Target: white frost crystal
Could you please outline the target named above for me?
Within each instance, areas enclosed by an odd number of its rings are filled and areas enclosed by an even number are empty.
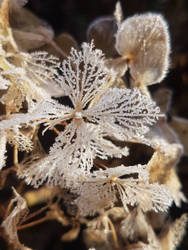
[[[125,209],[125,210],[129,212],[128,205],[133,206],[137,205],[145,212],[150,210],[159,211],[166,211],[172,202],[172,198],[170,193],[164,185],[160,185],[156,183],[150,184],[148,177],[148,173],[146,169],[145,170],[146,166],[142,165],[126,167],[122,165],[115,168],[109,168],[103,171],[101,170],[94,173],[92,177],[88,178],[81,186],[79,191],[76,192],[81,194],[76,201],[77,206],[80,210],[80,214],[84,216],[89,215],[93,215],[97,210],[98,212],[102,209],[111,207],[113,203],[117,201],[117,193]]]

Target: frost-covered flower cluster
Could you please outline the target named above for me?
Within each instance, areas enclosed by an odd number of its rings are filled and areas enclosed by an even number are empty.
[[[23,179],[25,183],[36,188],[43,186],[53,188],[58,186],[61,190],[65,190],[73,196],[71,202],[64,201],[67,208],[71,205],[76,207],[76,213],[79,218],[98,215],[101,220],[99,224],[114,231],[112,223],[108,216],[111,210],[118,208],[123,208],[123,220],[120,227],[120,235],[129,221],[133,224],[131,233],[124,233],[128,239],[138,234],[137,219],[144,222],[148,228],[148,242],[152,241],[159,246],[150,225],[146,223],[145,217],[148,211],[161,215],[166,213],[174,200],[177,206],[185,198],[181,191],[181,186],[175,171],[175,167],[183,152],[183,148],[176,135],[167,123],[165,115],[169,106],[166,102],[158,106],[151,96],[147,86],[162,81],[168,69],[169,59],[169,41],[168,30],[165,20],[159,15],[150,13],[131,17],[122,22],[121,7],[117,5],[115,16],[117,25],[117,29],[113,37],[115,41],[112,48],[118,56],[114,57],[106,55],[95,44],[101,32],[95,32],[100,24],[110,25],[115,21],[108,18],[98,20],[92,24],[88,30],[89,37],[93,35],[93,40],[82,44],[81,49],[71,48],[69,55],[63,54],[66,58],[62,60],[43,51],[29,53],[25,48],[32,45],[27,43],[20,49],[13,35],[16,30],[11,30],[9,26],[2,26],[0,30],[0,88],[1,92],[0,101],[4,109],[0,117],[0,169],[4,171],[8,154],[7,144],[14,148],[13,164],[19,179]],[[135,163],[133,158],[138,152],[130,153],[130,144],[147,146],[154,151],[148,162]],[[11,213],[2,225],[6,228],[6,223],[11,223],[14,217]],[[15,192],[17,202],[22,201],[25,212],[26,206],[24,200]],[[122,78],[126,73],[129,68],[129,85]],[[1,10],[8,11],[4,0]],[[172,184],[172,178],[176,180],[176,188]],[[12,239],[18,241],[17,232]],[[40,138],[46,138],[45,146]],[[25,152],[20,158],[19,151]],[[155,97],[158,102],[160,97]],[[14,210],[19,214],[19,209]]]
[[[120,140],[128,140],[134,138],[141,138],[149,130],[149,126],[153,124],[162,116],[159,109],[151,99],[141,93],[137,88],[133,89],[119,89],[115,87],[107,89],[109,81],[114,81],[116,76],[114,71],[106,68],[102,52],[94,48],[93,44],[84,43],[81,51],[72,50],[70,56],[62,62],[62,66],[59,69],[60,73],[54,80],[62,88],[63,96],[69,96],[72,107],[61,104],[56,100],[50,98],[37,102],[35,106],[26,113],[12,114],[8,120],[2,120],[0,123],[0,130],[17,132],[24,126],[35,126],[41,124],[45,124],[44,134],[47,129],[52,129],[58,125],[65,124],[63,131],[59,132],[54,143],[50,148],[49,155],[33,164],[29,167],[23,170],[20,176],[25,178],[26,182],[37,187],[46,181],[50,185],[60,185],[67,188],[77,188],[77,194],[83,196],[82,202],[78,202],[78,206],[86,206],[87,202],[91,205],[91,202],[87,201],[84,188],[92,179],[96,183],[96,187],[91,184],[93,191],[102,195],[101,200],[103,200],[104,191],[97,187],[109,181],[105,170],[101,173],[102,170],[93,172],[94,162],[94,158],[107,159],[110,157],[120,158],[128,155],[128,147],[121,148],[115,145],[112,138]],[[140,193],[148,192],[148,188],[151,189],[150,201],[154,206],[148,205],[148,209],[166,210],[166,206],[170,205],[171,199],[170,195],[166,193],[166,187],[149,184],[148,178],[144,179],[130,178],[122,183],[117,181],[116,185],[112,181],[112,187],[109,188],[107,193],[114,193],[114,184],[116,186],[124,206],[139,204],[138,192],[137,188],[140,184]],[[130,174],[134,174],[134,167],[128,167],[122,166],[118,176],[125,175],[127,170]],[[159,198],[160,208],[157,207],[157,200],[153,197],[157,187],[163,198]],[[111,194],[106,197],[110,205],[116,198]],[[102,183],[97,174],[99,173],[103,175]],[[144,173],[148,171],[140,168],[140,171]],[[147,205],[144,203],[143,209],[147,210]],[[72,178],[75,183],[70,185]],[[93,195],[91,199],[97,200]],[[116,172],[118,167],[112,170]],[[22,139],[22,145],[25,141]],[[76,172],[76,178],[73,176]]]

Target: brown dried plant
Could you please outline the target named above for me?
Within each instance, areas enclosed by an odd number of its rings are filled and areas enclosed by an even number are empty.
[[[188,120],[175,116],[167,119],[171,104],[171,91],[162,87],[151,96],[148,86],[161,82],[168,72],[170,47],[168,26],[162,15],[150,13],[135,15],[124,20],[121,6],[118,1],[113,17],[103,17],[96,20],[90,25],[87,32],[88,42],[83,43],[80,48],[72,36],[64,33],[56,37],[52,29],[46,26],[45,22],[23,7],[26,1],[16,0],[0,0],[0,7],[0,160],[1,190],[12,187],[14,198],[8,197],[0,204],[1,226],[0,234],[8,249],[30,250],[33,246],[26,247],[22,232],[47,222],[57,221],[61,226],[62,230],[60,239],[64,248],[64,242],[72,242],[82,234],[83,243],[87,249],[106,249],[169,250],[176,249],[184,235],[187,218],[186,213],[174,221],[170,216],[169,208],[174,204],[179,208],[182,201],[186,202],[181,183],[177,174],[177,166],[182,154],[187,154],[188,148],[187,141],[184,136],[188,128]]]

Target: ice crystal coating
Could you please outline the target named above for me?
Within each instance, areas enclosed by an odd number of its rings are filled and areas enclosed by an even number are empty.
[[[10,145],[12,145],[17,146],[18,150],[23,151],[24,151],[28,152],[32,150],[33,145],[31,140],[26,136],[22,133],[20,131],[16,132],[10,130],[9,132],[8,130],[7,136],[7,140]]]
[[[23,102],[26,100],[29,108],[34,107],[35,103],[45,98],[49,98],[53,95],[59,95],[63,94],[59,90],[58,86],[53,82],[52,86],[52,80],[57,73],[57,69],[59,66],[59,60],[55,57],[50,55],[46,52],[34,52],[30,54],[21,52],[10,53],[10,55],[5,52],[1,45],[0,52],[2,62],[1,66],[3,70],[0,74],[0,89],[8,89],[6,93],[2,96],[0,100],[2,103],[12,107],[12,111],[11,109],[10,112],[18,112],[22,106]]]
[[[128,205],[133,206],[138,205],[144,211],[152,210],[156,211],[166,211],[172,202],[172,198],[169,191],[164,185],[160,185],[156,183],[150,184],[147,170],[144,168],[147,166],[142,165],[126,167],[122,165],[121,166],[111,169],[96,171],[93,177],[89,179],[81,185],[80,190],[76,192],[80,194],[79,198],[75,201],[80,211],[80,214],[84,216],[88,215],[92,215],[98,212],[102,209],[111,207],[117,199],[117,192],[123,205],[125,210],[129,212]]]
[[[69,96],[73,104],[73,108],[68,107],[59,103],[55,100],[44,100],[38,104],[26,114],[13,114],[9,120],[4,120],[0,122],[0,130],[21,128],[23,124],[34,126],[42,123],[47,127],[44,129],[52,129],[57,125],[69,121],[65,127],[63,132],[60,132],[50,150],[49,155],[46,159],[38,163],[38,166],[34,166],[26,170],[23,175],[26,177],[27,182],[37,186],[46,180],[50,184],[58,185],[66,171],[71,171],[74,169],[79,168],[83,175],[88,174],[93,165],[93,159],[96,157],[103,159],[110,157],[118,157],[127,156],[128,152],[127,148],[121,149],[116,146],[109,140],[105,139],[106,136],[114,136],[121,139],[121,140],[134,137],[140,137],[148,131],[148,126],[153,124],[161,116],[159,108],[148,98],[137,89],[130,90],[126,89],[111,88],[105,91],[109,79],[113,77],[113,71],[108,70],[105,66],[103,55],[101,51],[94,49],[93,44],[88,44],[84,43],[82,47],[82,52],[72,49],[71,54],[67,59],[63,61],[62,67],[58,69],[62,72],[62,76],[58,75],[56,80],[62,88],[65,96]],[[93,100],[95,100],[94,105],[89,105]]]
[[[23,151],[30,152],[33,148],[33,144],[31,140],[25,135],[17,129],[13,130],[9,129],[11,130],[5,130],[0,132],[0,170],[5,166],[6,162],[6,155],[5,155],[7,151],[6,148],[6,144],[8,143],[13,146],[16,146],[19,151]]]
[[[26,68],[29,78],[35,82],[37,82],[39,85],[43,83],[46,84],[57,75],[57,68],[58,68],[60,64],[59,59],[53,56],[54,55],[49,55],[47,52],[43,51],[36,51],[38,52],[26,53],[20,53],[20,55],[23,59],[22,67],[25,68]],[[38,82],[37,80],[38,78]]]
[[[134,86],[144,85],[148,85],[156,83],[161,81],[164,77],[167,71],[168,67],[169,43],[169,38],[167,25],[162,16],[157,14],[147,13],[149,14],[135,15],[132,17],[126,19],[120,26],[116,35],[116,48],[120,55],[124,56],[129,61],[130,73],[132,77],[134,82]]]
[[[88,112],[88,114],[91,118],[91,122],[96,122],[99,120],[104,120],[120,131],[125,134],[127,140],[133,137],[139,137],[144,134],[149,130],[148,125],[152,125],[156,122],[156,118],[160,118],[160,110],[155,104],[155,103],[146,96],[141,94],[141,93],[137,88],[130,90],[131,89],[126,89],[110,88],[100,99],[97,104],[92,107]]]
[[[0,89],[7,89],[10,84],[11,86],[11,82],[8,80],[4,78],[3,79],[3,75],[1,72],[0,79]]]

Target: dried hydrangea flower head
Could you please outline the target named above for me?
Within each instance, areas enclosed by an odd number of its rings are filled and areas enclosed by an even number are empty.
[[[148,126],[153,124],[161,116],[159,108],[155,106],[155,103],[144,95],[142,95],[138,89],[126,89],[110,88],[106,90],[109,81],[113,76],[114,72],[106,68],[102,51],[94,49],[93,44],[84,43],[82,47],[82,52],[72,49],[71,54],[67,59],[63,61],[62,67],[58,69],[62,72],[62,76],[57,76],[56,80],[64,91],[64,96],[69,96],[72,103],[73,108],[61,104],[55,100],[45,100],[39,103],[30,113],[13,115],[11,119],[2,121],[0,125],[1,130],[10,128],[21,127],[21,124],[25,124],[35,126],[42,123],[47,126],[45,130],[49,128],[53,129],[57,125],[69,121],[65,127],[63,132],[59,133],[53,146],[51,147],[49,155],[46,159],[41,161],[38,166],[34,166],[27,169],[24,174],[28,182],[37,186],[46,180],[50,183],[55,185],[61,181],[63,175],[66,176],[65,172],[78,168],[83,175],[89,173],[93,165],[93,158],[98,157],[104,159],[108,157],[121,157],[128,154],[127,148],[121,149],[116,146],[110,141],[104,138],[106,136],[112,136],[124,140],[134,137],[141,137],[149,130]],[[88,105],[98,96],[100,96],[92,106]]]
[[[7,60],[4,60],[8,68],[8,69],[1,72],[2,84],[2,88],[7,88],[7,92],[2,96],[0,100],[6,107],[8,113],[18,112],[22,107],[25,100],[27,104],[29,109],[35,105],[35,103],[39,101],[44,98],[50,98],[52,94],[57,95],[58,91],[55,87],[53,82],[53,89],[51,83],[51,79],[56,73],[56,69],[58,66],[58,60],[54,57],[41,52],[32,54],[22,53],[18,54],[16,60],[20,61],[20,65],[17,67],[12,64]],[[50,71],[47,65],[51,64]]]
[[[53,55],[53,31],[28,11],[21,9],[26,0],[0,0],[0,103],[4,109],[0,119],[0,170],[6,166],[0,173],[4,184],[9,173],[13,171],[28,184],[36,188],[43,184],[43,188],[22,192],[23,182],[19,182],[18,187],[21,191],[21,196],[14,190],[15,198],[11,201],[4,218],[2,235],[16,248],[27,249],[19,241],[17,231],[51,219],[56,219],[64,226],[72,228],[61,237],[61,241],[72,241],[77,238],[83,224],[87,227],[84,241],[88,242],[87,247],[99,249],[167,249],[174,249],[178,244],[183,234],[187,216],[182,217],[173,223],[169,219],[168,209],[174,200],[175,206],[180,206],[181,201],[186,201],[181,189],[181,184],[176,173],[176,167],[183,152],[183,148],[176,134],[169,126],[168,119],[161,114],[169,112],[170,102],[170,92],[160,88],[161,92],[155,95],[159,108],[149,94],[148,85],[162,81],[168,68],[169,42],[167,25],[160,15],[152,14],[136,15],[123,21],[123,14],[120,2],[117,3],[114,18],[108,17],[99,18],[90,25],[88,31],[89,43],[83,43],[80,50],[72,38],[64,34],[58,37],[63,44],[61,48],[65,53],[56,53],[63,61],[49,54],[50,50]],[[23,218],[27,212],[26,199],[30,207],[45,202],[45,206]],[[177,129],[186,128],[187,122],[176,118],[171,120]],[[46,43],[50,46],[41,47],[48,51],[25,52]],[[9,166],[9,151],[10,145],[13,152],[13,166]],[[43,217],[35,221],[34,216]],[[22,22],[27,15],[27,22]],[[24,154],[17,153],[24,150]]]
[[[18,1],[16,0],[12,1],[4,0],[0,2],[0,77],[0,89],[1,93],[0,100],[3,111],[1,109],[1,115],[0,120],[6,119],[11,114],[19,112],[26,112],[39,101],[44,98],[49,98],[53,95],[61,95],[61,91],[55,88],[54,81],[53,84],[53,89],[51,84],[52,80],[57,72],[57,69],[59,65],[59,59],[45,52],[37,52],[29,53],[21,51],[16,42],[13,35],[13,31],[9,19],[12,8],[21,9],[21,4],[24,4],[24,1]],[[8,143],[12,146],[17,148],[20,151],[32,151],[32,143],[30,139],[33,137],[31,132],[29,136],[17,128],[13,130],[5,129],[1,135],[1,149],[0,168],[5,167],[6,151],[6,144]]]
[[[59,59],[45,52],[34,52],[29,54],[24,50],[18,46],[17,42],[14,37],[13,30],[10,24],[10,16],[12,9],[21,10],[21,5],[25,3],[25,1],[21,1],[14,0],[10,2],[7,0],[3,0],[5,1],[1,1],[0,16],[0,89],[8,89],[1,98],[0,100],[6,107],[6,114],[17,112],[22,108],[24,102],[26,102],[28,107],[29,108],[35,104],[35,102],[39,101],[44,98],[49,98],[52,94],[57,95],[58,90],[50,85],[51,81],[55,74],[56,74],[56,70],[59,65]]]
[[[168,56],[169,54],[169,38],[167,25],[162,16],[157,14],[147,13],[149,14],[135,15],[132,17],[128,18],[124,21],[120,25],[116,35],[116,48],[118,52],[124,59],[128,61],[129,68],[133,83],[133,86],[148,85],[156,83],[161,81],[164,77],[167,71],[169,62]]]
[[[126,167],[122,165],[117,167],[104,170],[95,171],[93,175],[80,185],[79,190],[75,188],[76,194],[80,193],[80,195],[75,202],[77,205],[82,216],[92,215],[97,212],[101,212],[102,209],[108,208],[114,206],[114,203],[117,202],[117,197],[119,197],[123,206],[125,211],[129,212],[128,206],[137,206],[143,210],[144,212],[152,210],[156,212],[162,211],[166,211],[172,202],[172,198],[170,193],[166,186],[155,183],[149,184],[149,177],[148,172],[146,169],[146,165],[141,165]],[[129,177],[129,175],[135,176],[137,177]]]

